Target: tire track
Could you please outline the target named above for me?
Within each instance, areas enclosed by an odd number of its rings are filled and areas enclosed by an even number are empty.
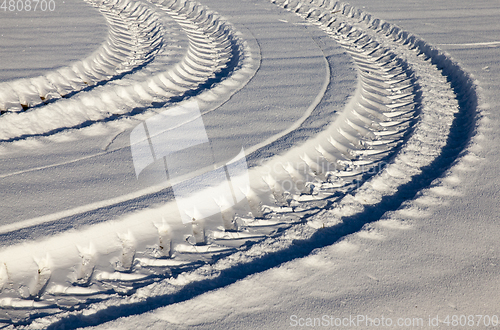
[[[22,112],[34,107],[39,107],[62,98],[70,97],[78,92],[120,77],[137,69],[151,61],[163,46],[164,29],[156,14],[144,4],[139,1],[132,5],[130,1],[123,0],[107,1],[98,1],[86,0],[86,2],[95,7],[100,11],[108,23],[109,29],[107,40],[90,56],[70,66],[59,69],[38,77],[5,82],[0,85],[0,112]]]
[[[199,94],[209,87],[226,79],[237,69],[245,66],[245,59],[249,56],[248,50],[230,25],[202,6],[189,1],[173,1],[151,2],[162,12],[176,21],[187,36],[189,43],[187,51],[179,62],[163,69],[160,73],[156,72],[152,77],[142,76],[127,80],[121,79],[115,83],[110,83],[87,92],[31,111],[6,114],[0,118],[0,142],[10,142],[37,136],[48,136],[69,129],[85,127],[95,123],[113,120],[119,117],[135,115],[150,109],[161,108],[173,100],[178,101]],[[126,0],[128,4],[125,8],[133,8],[131,20],[136,15],[143,15],[148,12],[148,20],[157,16],[144,9],[137,13],[139,7],[130,0]],[[242,70],[243,75],[237,84],[243,83],[250,73]]]
[[[221,287],[247,275],[308,253],[312,249],[332,243],[344,236],[357,231],[365,224],[377,220],[388,210],[392,210],[429,184],[429,180],[443,173],[463,149],[471,132],[476,103],[475,88],[469,76],[446,56],[414,36],[346,4],[327,1],[271,1],[319,26],[340,43],[353,58],[359,72],[359,89],[342,114],[327,130],[305,144],[271,160],[264,165],[251,170],[252,189],[246,197],[253,216],[243,215],[235,208],[229,216],[237,225],[237,231],[197,222],[190,228],[171,227],[166,223],[155,224],[156,232],[128,224],[129,233],[119,235],[115,256],[115,271],[109,271],[108,261],[96,261],[98,247],[79,248],[82,261],[74,282],[85,286],[49,284],[49,278],[39,276],[34,289],[26,294],[26,300],[15,298],[2,298],[1,303],[12,310],[28,304],[47,313],[62,313],[56,326],[84,327],[93,318],[114,318],[168,303],[181,301],[206,291],[206,287]],[[66,297],[77,297],[83,307],[91,303],[92,316],[82,316],[81,310],[71,311],[65,308]],[[37,261],[38,273],[49,263],[48,257]],[[195,245],[201,232],[208,244]],[[177,237],[196,239],[190,244],[174,239]],[[51,275],[60,270],[53,268]],[[288,189],[285,183],[293,183]]]

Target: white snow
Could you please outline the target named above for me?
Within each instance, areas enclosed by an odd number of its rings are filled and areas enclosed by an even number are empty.
[[[145,20],[144,32],[171,42],[149,51],[152,59],[125,76],[100,76],[107,84],[83,91],[69,97],[19,113],[24,99],[42,92],[21,64],[1,84],[0,103],[8,113],[0,115],[2,207],[0,273],[0,327],[57,328],[140,329],[275,329],[336,326],[335,322],[349,319],[349,327],[373,328],[383,319],[395,328],[430,328],[451,326],[454,319],[460,328],[486,328],[486,320],[498,318],[500,231],[498,224],[498,141],[499,76],[499,4],[494,1],[429,1],[403,3],[390,0],[353,0],[349,3],[363,12],[330,1],[202,0],[202,7],[190,1],[142,2],[116,1],[124,21],[134,16]],[[203,219],[193,214],[193,224],[184,225],[170,189],[137,179],[127,141],[132,127],[168,108],[172,97],[199,88],[199,95],[189,99],[199,103],[212,149],[195,154],[200,159],[211,153],[219,167],[235,157],[243,146],[247,156],[251,189],[243,191],[247,198],[227,212]],[[89,47],[99,51],[102,40],[75,42],[82,57],[53,57],[62,68],[87,57]],[[99,30],[96,24],[83,25],[61,39],[71,43],[71,33],[86,36]],[[35,75],[46,77],[59,68],[41,65]],[[0,50],[0,58],[19,45],[10,41],[8,51]],[[88,15],[103,25],[104,17]],[[213,196],[222,210],[226,202]],[[95,3],[102,10],[114,5]],[[460,326],[462,314],[468,323]]]

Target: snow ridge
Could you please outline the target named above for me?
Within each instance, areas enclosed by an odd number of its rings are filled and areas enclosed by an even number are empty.
[[[97,1],[87,0],[89,4],[98,8],[108,22],[109,32],[107,39],[93,54],[69,67],[65,67],[38,77],[5,82],[0,85],[0,112],[19,112],[73,95],[77,92],[121,76],[134,70],[152,60],[162,47],[164,30],[156,14],[143,3],[137,2],[132,5],[130,1],[122,0],[110,1]]]
[[[240,40],[231,26],[216,15],[202,6],[189,1],[165,1],[161,2],[152,2],[159,10],[176,21],[188,38],[189,46],[181,60],[164,67],[150,76],[137,75],[106,84],[87,92],[78,94],[67,99],[25,112],[9,112],[0,117],[0,142],[9,142],[36,136],[47,136],[67,129],[88,126],[94,123],[143,112],[149,109],[161,108],[173,99],[177,101],[200,93],[208,87],[230,77],[236,69],[244,66],[247,48]],[[158,15],[151,10],[141,9],[132,0],[126,0],[125,7],[133,9],[130,13],[121,11],[130,15],[130,20],[134,20],[135,16],[145,16],[146,20],[158,21]],[[162,46],[160,29],[150,36],[159,40],[148,41],[154,48]],[[140,51],[150,57],[156,53]],[[13,92],[8,93],[5,89],[6,95],[17,95]],[[145,39],[149,37],[146,33],[142,33]],[[131,49],[139,53],[135,46]],[[239,79],[242,83],[246,79]]]

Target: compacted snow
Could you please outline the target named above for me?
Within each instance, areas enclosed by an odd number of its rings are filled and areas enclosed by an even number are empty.
[[[303,327],[483,328],[498,325],[499,262],[498,226],[497,133],[500,7],[496,2],[422,1],[417,4],[383,0],[350,2],[261,0],[149,1],[65,2],[65,12],[83,11],[73,31],[63,28],[62,9],[43,22],[48,30],[61,31],[61,41],[81,55],[53,50],[37,56],[48,61],[32,67],[21,64],[35,54],[17,60],[8,54],[25,47],[14,41],[20,30],[2,18],[2,56],[13,62],[2,67],[0,132],[2,207],[0,266],[0,325],[5,327],[46,328],[197,328],[278,329]],[[159,137],[175,135],[176,145],[199,146],[183,151],[160,151]],[[195,117],[174,127],[161,118],[189,110]],[[196,202],[181,204],[176,184],[186,186]],[[31,47],[42,50],[44,46],[34,40]]]

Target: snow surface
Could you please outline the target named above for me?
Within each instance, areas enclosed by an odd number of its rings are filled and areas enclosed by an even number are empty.
[[[46,72],[82,59],[91,54],[105,39],[107,28],[103,19],[97,9],[90,6],[85,2],[77,0],[56,1],[56,8],[53,12],[49,10],[41,11],[0,11],[0,44],[2,48],[0,60],[0,81],[37,76]]]
[[[325,210],[308,217],[306,222],[289,228],[283,236],[275,235],[245,252],[218,261],[216,265],[193,269],[171,281],[167,279],[132,292],[131,299],[119,296],[84,309],[85,317],[41,318],[28,323],[27,328],[42,328],[53,322],[63,329],[95,324],[104,329],[165,328],[285,329],[293,326],[294,315],[299,318],[345,317],[363,315],[373,318],[423,318],[425,328],[430,328],[428,320],[438,315],[443,328],[446,315],[498,315],[499,270],[498,215],[498,135],[494,126],[500,119],[495,111],[499,106],[499,6],[495,1],[461,2],[453,1],[406,3],[384,0],[365,1],[353,0],[351,4],[404,29],[443,50],[474,78],[479,99],[477,106],[465,100],[448,99],[449,86],[436,69],[421,63],[399,45],[387,43],[400,56],[407,57],[419,79],[423,94],[434,91],[436,95],[423,97],[421,122],[444,132],[451,127],[452,136],[448,140],[436,135],[424,125],[417,126],[396,158],[386,169],[389,176],[376,176],[336,204],[327,204]],[[248,70],[256,76],[237,93],[235,103],[224,103],[236,109],[253,104],[255,95],[259,95],[264,105],[279,101],[284,80],[263,79],[257,84],[260,71],[265,72],[266,62],[280,56],[280,51],[267,54],[262,38],[284,40],[286,33],[279,30],[262,36],[255,32],[256,25],[289,23],[289,30],[305,35],[303,29],[321,45],[320,30],[304,23],[302,19],[265,1],[232,1],[230,9],[224,0],[208,0],[202,4],[220,13],[249,39],[260,46],[260,66]],[[54,256],[68,242],[67,225],[58,221],[51,227],[38,218],[38,226],[26,232],[3,228],[3,261],[9,268],[0,268],[0,279],[14,272],[8,259],[34,258],[33,273],[38,269],[36,280],[22,300],[15,300],[12,305],[44,304],[44,300],[29,300],[39,293],[50,275],[45,269],[75,265],[69,251],[63,251],[67,259],[33,256],[47,247]],[[98,231],[105,240],[98,242],[106,249],[106,229],[111,233],[141,224],[134,213],[119,223],[110,222],[68,233],[79,248],[76,254],[91,261],[98,246],[85,246],[86,234],[92,241]],[[34,139],[3,143],[6,157],[21,147],[20,160],[6,165],[15,170],[22,166],[44,168],[53,161],[40,145],[51,146],[47,141]],[[311,147],[311,142],[298,147],[305,139],[329,127],[318,118],[320,127],[287,139],[276,139],[276,132],[266,133],[275,137],[267,151],[255,155],[255,160],[267,158],[269,154],[289,149],[277,162],[281,164]],[[38,216],[64,209],[69,219],[76,214],[88,214],[89,210],[70,212],[66,206],[39,210],[45,199],[43,194],[38,205],[30,206],[11,197],[10,204],[20,211],[7,211],[3,224],[13,225],[31,212]],[[311,96],[298,98],[303,102],[295,116],[283,116],[283,131],[299,119],[324,84],[324,78],[316,77],[309,82],[296,77],[297,87]],[[119,233],[113,251],[124,252],[116,260],[118,267],[130,269],[134,256],[134,242],[143,239],[135,233]],[[324,95],[340,93],[337,111],[352,93],[353,80],[328,85]],[[95,171],[89,162],[79,171],[83,184],[63,178],[69,192],[86,185],[90,191],[80,196],[92,196],[94,191],[86,173]],[[102,271],[96,275],[97,280],[126,282],[140,279],[141,273]],[[112,202],[89,209],[106,209],[81,220],[83,224],[99,222],[104,215],[127,214],[129,208],[107,208]],[[87,156],[76,148],[73,155],[61,146],[56,159],[62,164]],[[454,111],[437,111],[456,108],[453,102],[474,113],[460,117],[453,125],[449,120]],[[157,217],[154,226],[141,229],[147,238],[156,230],[164,238],[166,228]],[[70,290],[55,272],[47,290]],[[55,186],[50,194],[65,205],[75,203]],[[69,132],[51,139],[59,143],[82,136],[82,132]],[[231,140],[233,135],[217,124],[214,139]],[[140,264],[180,262],[176,259],[152,259],[137,256]],[[158,200],[144,202],[141,219],[159,216],[147,208]],[[2,184],[22,193],[27,181],[14,181]],[[299,53],[292,66],[315,58],[314,54]],[[60,231],[61,235],[31,244],[30,239]],[[288,70],[284,62],[270,68],[268,72]],[[353,64],[348,62],[339,72],[348,76]],[[116,134],[98,127],[96,137]],[[391,198],[395,185],[404,185],[405,189]],[[260,135],[274,126],[259,123]],[[402,165],[404,161],[422,166],[421,170]],[[228,141],[226,149],[236,150],[235,141]],[[446,149],[443,156],[429,145]],[[31,160],[29,153],[40,153],[38,160]],[[89,271],[84,267],[78,270],[84,278]],[[426,116],[429,109],[442,117]],[[262,97],[265,88],[270,89],[269,98]],[[67,144],[87,148],[85,142]],[[109,188],[102,195],[116,197]],[[246,92],[247,88],[262,89],[256,93]],[[253,145],[269,140],[261,136]],[[247,129],[254,130],[254,125],[245,121]],[[125,123],[120,129],[129,129],[133,124]],[[34,189],[43,187],[43,177]],[[5,316],[23,314],[6,311]],[[282,102],[297,103],[296,99],[287,99]],[[320,61],[309,70],[322,67]],[[127,158],[121,155],[114,164]],[[324,52],[330,46],[317,47]],[[21,241],[26,244],[7,246]],[[97,195],[95,201],[106,199]],[[17,229],[28,226],[22,222]],[[103,166],[111,162],[102,159]],[[81,286],[80,295],[87,289]],[[408,183],[410,175],[416,178]]]

